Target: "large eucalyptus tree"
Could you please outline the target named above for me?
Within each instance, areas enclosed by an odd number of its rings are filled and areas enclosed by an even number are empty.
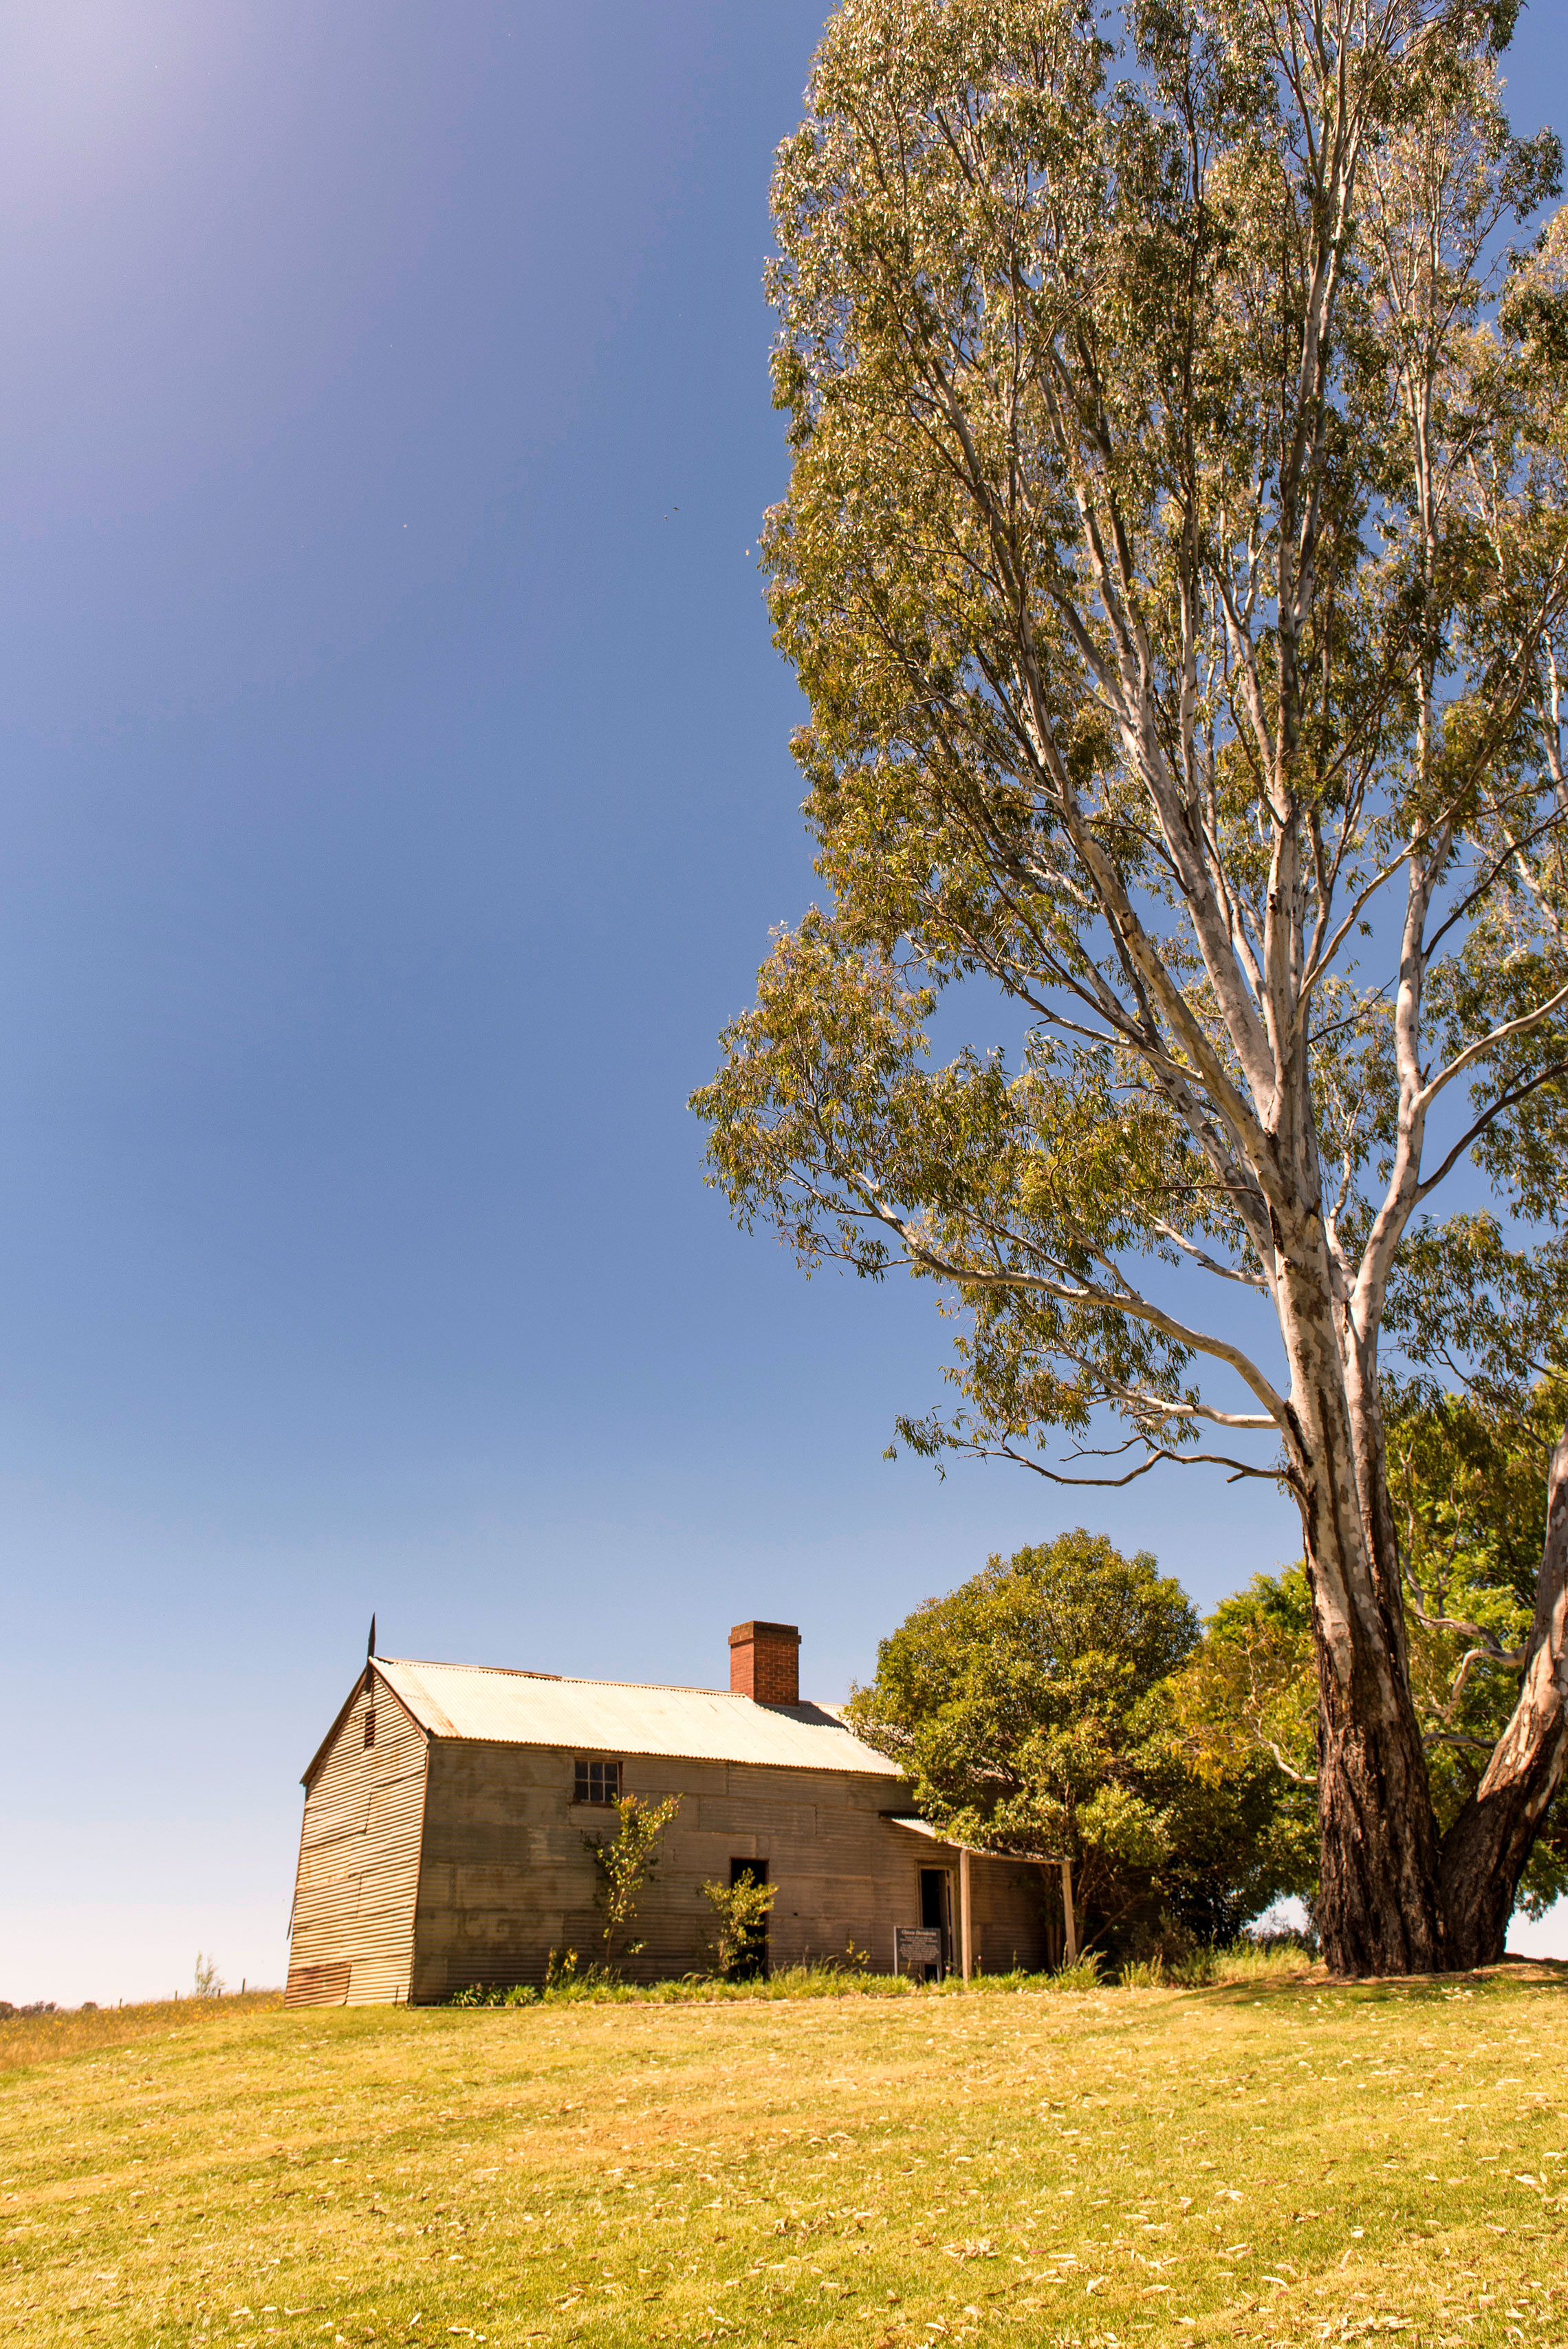
[[[1321,1922],[1330,1961],[1346,1971],[1419,1970],[1492,1958],[1568,1745],[1568,1437],[1557,1449],[1534,1632],[1511,1657],[1520,1700],[1473,1799],[1440,1839],[1408,1673],[1400,1555],[1380,1417],[1379,1345],[1414,1242],[1470,1267],[1467,1310],[1507,1352],[1510,1318],[1486,1265],[1529,1299],[1552,1284],[1568,1031],[1559,669],[1568,598],[1568,221],[1522,239],[1559,182],[1558,142],[1510,135],[1496,64],[1514,12],[1504,0],[1137,0],[1114,16],[1076,0],[843,0],[816,58],[806,119],[777,165],[777,398],[792,416],[793,478],[766,538],[776,628],[811,705],[798,747],[832,906],[780,936],[701,1110],[715,1174],[744,1220],[772,1220],[805,1259],[933,1277],[959,1319],[956,1411],[903,1425],[919,1445],[1008,1453],[1049,1474],[1126,1477],[1160,1460],[1216,1459],[1283,1479],[1299,1507],[1312,1587],[1320,1692]],[[964,980],[1022,1012],[1020,1050],[933,1060],[927,1027],[940,992]],[[1432,1227],[1424,1205],[1453,1170],[1482,1167],[1502,1215]],[[1407,1324],[1461,1366],[1465,1336],[1429,1278]],[[1536,1311],[1549,1371],[1557,1323]]]

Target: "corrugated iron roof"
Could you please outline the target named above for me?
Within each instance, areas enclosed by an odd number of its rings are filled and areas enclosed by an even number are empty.
[[[889,1824],[895,1827],[904,1828],[928,1840],[934,1841],[954,1849],[974,1848],[960,1844],[921,1817],[908,1815],[888,1815]]]
[[[969,1845],[951,1836],[920,1817],[911,1815],[888,1815],[890,1824],[954,1849],[969,1851],[972,1855],[991,1858],[1016,1859],[1033,1864],[1057,1865],[1050,1855],[1029,1851],[1011,1851]]]
[[[560,1678],[519,1671],[377,1657],[374,1667],[422,1727],[435,1736],[569,1748],[616,1754],[635,1754],[899,1777],[899,1766],[855,1738],[831,1709],[820,1705],[769,1706],[725,1692]]]

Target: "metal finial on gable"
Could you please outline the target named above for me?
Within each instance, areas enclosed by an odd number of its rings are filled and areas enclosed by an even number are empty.
[[[366,1653],[367,1659],[375,1657],[376,1652],[376,1617],[373,1611],[370,1622]]]

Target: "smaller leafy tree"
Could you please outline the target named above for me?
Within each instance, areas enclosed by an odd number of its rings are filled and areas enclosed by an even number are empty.
[[[583,1844],[594,1858],[597,1874],[595,1903],[603,1920],[602,1935],[606,1972],[621,1959],[639,1955],[645,1943],[624,1938],[633,1927],[639,1900],[658,1863],[660,1837],[680,1810],[679,1795],[651,1805],[633,1793],[614,1798],[618,1832],[611,1838],[583,1835]]]
[[[1206,1786],[1194,1773],[1170,1683],[1199,1646],[1199,1623],[1187,1596],[1147,1552],[1127,1559],[1104,1537],[1079,1529],[988,1565],[948,1596],[925,1602],[880,1648],[874,1682],[853,1692],[847,1714],[857,1733],[903,1765],[924,1816],[955,1838],[979,1847],[1063,1863],[1088,1936],[1128,1941],[1166,1911],[1196,1939],[1229,1932],[1274,1890],[1264,1863],[1269,1787],[1261,1770]]]
[[[1536,1577],[1546,1535],[1547,1469],[1568,1408],[1568,1390],[1560,1377],[1503,1395],[1485,1390],[1439,1394],[1424,1384],[1392,1389],[1389,1424],[1390,1488],[1399,1523],[1412,1691],[1425,1741],[1435,1810],[1444,1828],[1459,1818],[1475,1793],[1521,1695],[1536,1608]],[[1529,1914],[1539,1914],[1568,1888],[1568,1806],[1560,1798],[1550,1806],[1516,1883],[1517,1899]]]
[[[777,1895],[777,1888],[760,1880],[748,1868],[732,1885],[710,1878],[699,1888],[714,1912],[711,1971],[721,1980],[738,1980],[750,1977],[760,1970],[764,1951],[767,1920]]]
[[[1274,1575],[1256,1575],[1246,1589],[1223,1600],[1206,1622],[1204,1640],[1172,1683],[1173,1704],[1195,1776],[1208,1799],[1219,1806],[1250,1798],[1263,1822],[1259,1858],[1273,1894],[1315,1899],[1319,1878],[1315,1763],[1317,1707],[1310,1591],[1305,1568],[1297,1567]]]

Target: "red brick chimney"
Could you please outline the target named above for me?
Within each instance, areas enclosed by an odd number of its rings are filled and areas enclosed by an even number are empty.
[[[797,1627],[764,1621],[748,1621],[732,1628],[729,1636],[732,1693],[744,1695],[764,1704],[792,1705],[799,1704],[799,1633]]]

